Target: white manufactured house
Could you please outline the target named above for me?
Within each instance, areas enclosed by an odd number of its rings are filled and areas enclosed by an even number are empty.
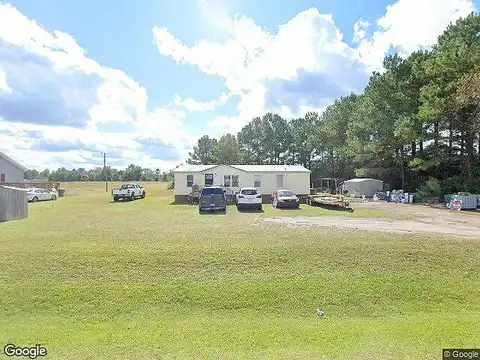
[[[310,192],[310,177],[311,171],[302,166],[296,165],[190,165],[186,164],[179,167],[174,170],[175,187],[174,188],[175,202],[180,203],[187,202],[187,196],[191,193],[193,185],[198,185],[199,187],[210,186],[221,186],[233,192],[237,192],[243,187],[255,187],[262,195],[263,202],[270,202],[270,197],[273,192],[279,189],[288,189],[293,191],[301,198],[306,197]]]
[[[0,183],[20,183],[24,181],[24,174],[27,169],[23,166],[0,151]]]

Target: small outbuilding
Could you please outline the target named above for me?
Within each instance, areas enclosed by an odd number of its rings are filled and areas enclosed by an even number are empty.
[[[383,192],[383,181],[377,179],[369,178],[355,178],[345,181],[343,184],[343,192],[348,191],[348,195],[360,197],[364,195],[367,197],[373,197],[376,192]]]

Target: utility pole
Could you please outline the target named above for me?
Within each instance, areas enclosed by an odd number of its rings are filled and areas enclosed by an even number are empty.
[[[105,187],[105,192],[108,192],[108,174],[106,166],[106,154],[107,153],[103,152],[104,158],[104,171]]]

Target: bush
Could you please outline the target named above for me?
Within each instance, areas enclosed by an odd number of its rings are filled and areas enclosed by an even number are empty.
[[[480,194],[480,179],[476,178],[472,178],[468,179],[467,177],[461,176],[454,176],[449,178],[442,181],[442,190],[444,194],[453,194],[459,192],[467,192],[473,194]]]
[[[438,203],[442,194],[442,190],[440,181],[435,178],[431,177],[417,189],[417,192],[415,197],[418,202],[434,203]]]
[[[167,189],[170,190],[174,189],[175,184],[174,181],[175,180],[171,180],[168,185]]]

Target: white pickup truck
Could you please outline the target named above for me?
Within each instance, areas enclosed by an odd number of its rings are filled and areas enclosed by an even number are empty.
[[[115,202],[119,201],[121,199],[135,200],[137,198],[145,198],[146,194],[145,190],[144,189],[141,185],[130,183],[126,183],[128,184],[122,184],[121,187],[116,189],[112,189],[112,195]]]

